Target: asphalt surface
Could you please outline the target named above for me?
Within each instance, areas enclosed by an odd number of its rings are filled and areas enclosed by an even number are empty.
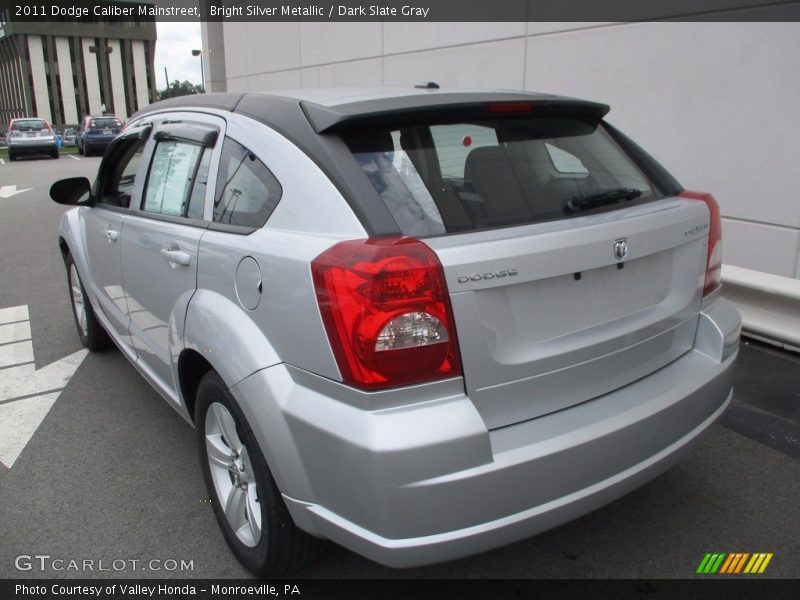
[[[193,431],[130,366],[119,351],[88,354],[10,469],[0,469],[0,578],[37,577],[248,577],[227,548],[213,516],[199,469]],[[639,490],[587,516],[531,539],[478,556],[419,569],[395,570],[383,567],[335,546],[297,576],[336,578],[473,578],[692,577],[706,552],[772,552],[775,556],[762,577],[800,578],[800,357],[749,342],[742,349],[733,407],[683,462]],[[0,308],[28,304],[36,369],[81,350],[70,310],[65,274],[55,237],[63,208],[48,200],[49,184],[63,177],[95,174],[99,158],[26,160],[0,165],[0,187],[32,188],[0,202]],[[66,560],[94,560],[94,570],[16,569],[17,556],[38,554]],[[172,563],[161,562],[162,570],[141,570],[142,565],[152,560],[192,561],[192,570],[166,570]],[[98,560],[109,567],[113,560],[125,560],[122,570],[97,571]]]

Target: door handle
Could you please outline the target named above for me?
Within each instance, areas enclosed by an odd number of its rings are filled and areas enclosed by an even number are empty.
[[[113,229],[107,229],[103,231],[107,240],[107,241],[112,242],[117,241],[119,237],[119,232]]]
[[[191,262],[191,258],[188,253],[177,249],[170,249],[169,247],[165,247],[160,250],[160,255],[173,265],[178,266],[189,266]]]

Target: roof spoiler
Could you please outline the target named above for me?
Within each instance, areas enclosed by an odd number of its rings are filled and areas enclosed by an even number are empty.
[[[512,92],[508,93],[451,93],[421,96],[417,94],[389,99],[367,100],[328,107],[305,101],[301,102],[301,107],[315,131],[320,134],[378,125],[384,128],[431,120],[455,122],[459,121],[490,118],[525,116],[575,118],[597,123],[611,110],[608,105],[570,98]]]

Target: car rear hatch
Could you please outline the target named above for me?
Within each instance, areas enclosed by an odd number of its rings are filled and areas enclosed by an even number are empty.
[[[692,347],[700,308],[706,241],[702,236],[692,238],[685,234],[708,220],[708,212],[701,203],[677,199],[666,200],[608,214],[504,230],[426,240],[443,263],[455,319],[467,391],[491,429],[552,412],[602,395],[632,382],[668,364]],[[622,239],[629,248],[623,261],[614,255]]]
[[[40,119],[16,120],[9,133],[9,140],[15,143],[25,145],[32,145],[54,141],[54,132],[47,123]]]
[[[676,197],[679,186],[645,154],[601,121],[607,106],[577,102],[515,100],[454,106],[422,113],[384,116],[385,126],[351,124],[340,134],[404,234],[422,239],[437,255],[443,267],[455,321],[466,390],[490,429],[545,415],[600,396],[642,378],[676,359],[692,347],[702,298],[710,212],[703,203]]]

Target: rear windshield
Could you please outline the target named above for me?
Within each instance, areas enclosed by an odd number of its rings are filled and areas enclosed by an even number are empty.
[[[91,129],[120,128],[121,123],[118,119],[114,118],[93,118],[91,124]]]
[[[663,197],[654,185],[600,126],[575,119],[547,118],[506,118],[457,123],[425,124],[394,129],[346,132],[341,136],[405,235],[423,236],[534,223],[593,213],[650,201]]]
[[[24,120],[22,121],[15,121],[11,129],[14,130],[26,132],[29,131],[37,132],[42,130],[46,128],[45,123],[41,120]]]

